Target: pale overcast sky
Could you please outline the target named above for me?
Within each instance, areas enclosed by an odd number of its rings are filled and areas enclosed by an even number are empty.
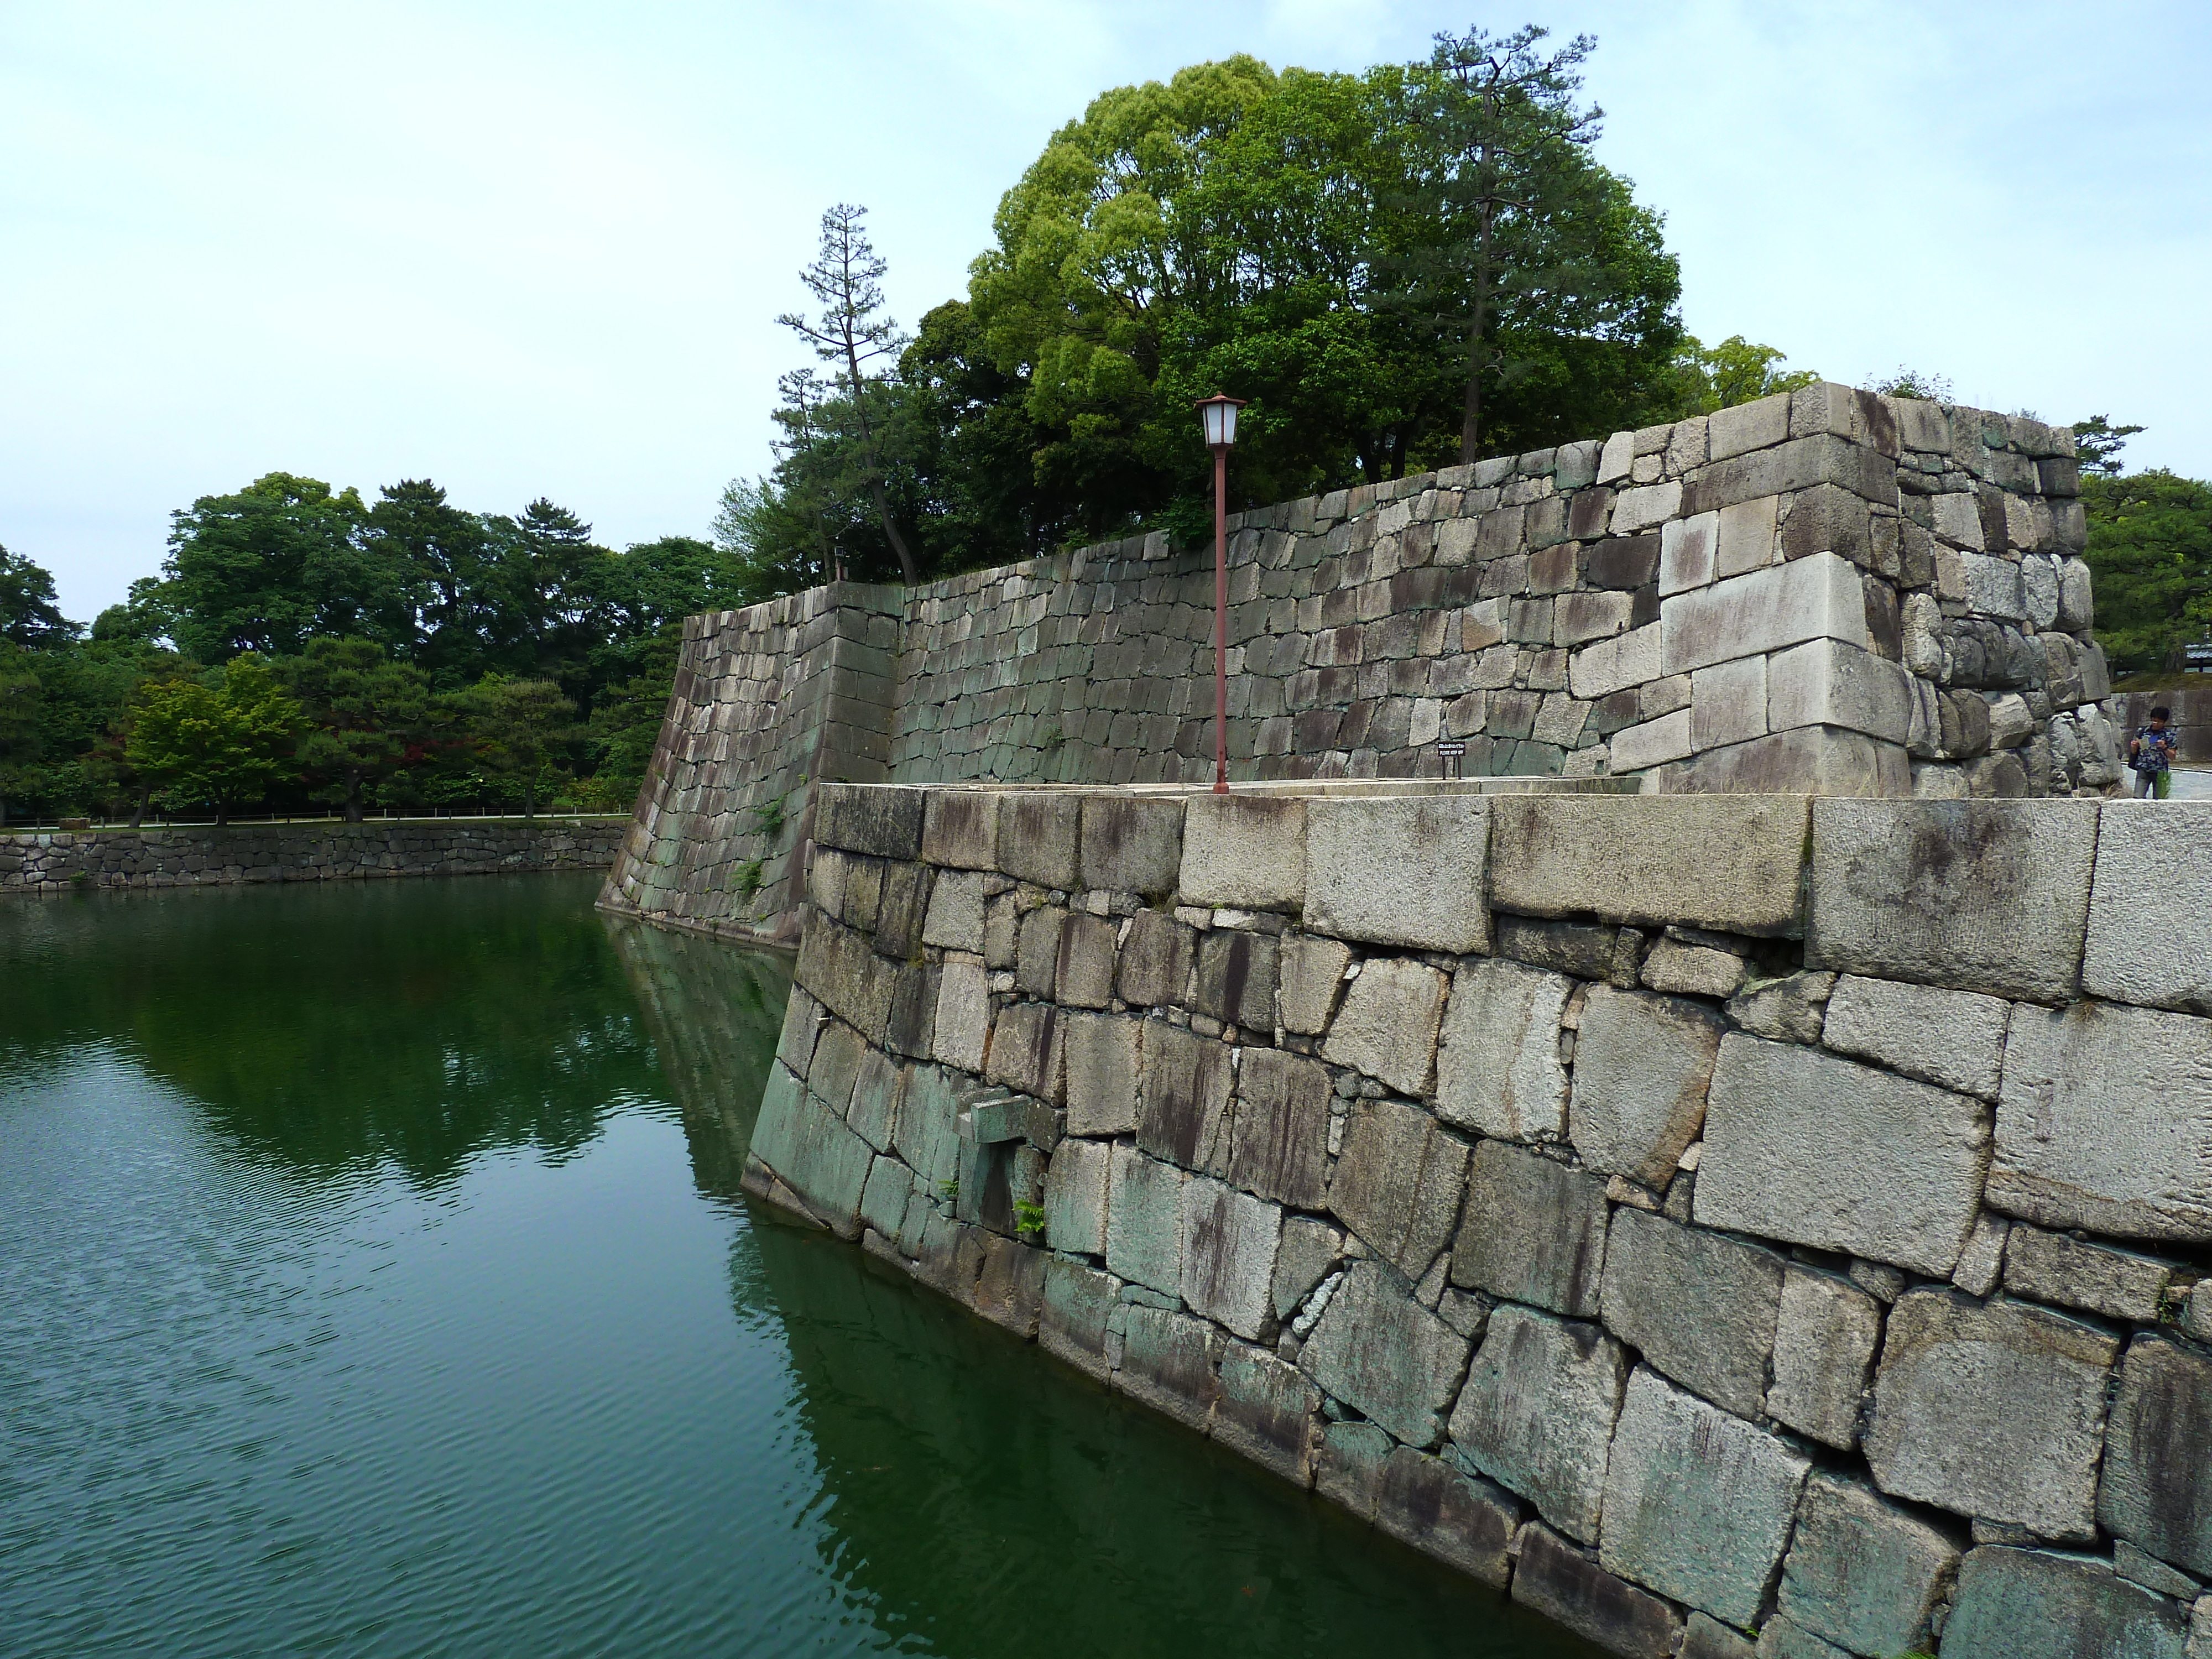
[[[769,3],[113,4],[0,0],[0,542],[54,570],[68,614],[86,620],[160,565],[170,510],[279,469],[362,487],[433,476],[465,507],[511,512],[542,493],[583,514],[611,544],[705,529],[725,480],[764,471],[775,375],[804,358],[771,319],[802,299],[793,278],[830,201],[866,204],[902,323],[962,289],[998,198],[1054,130],[1101,90],[1242,50],[1279,65],[1347,69],[1422,55],[1436,29],[1534,21],[1599,36],[1589,89],[1609,112],[1600,155],[1667,216],[1690,329],[1711,341],[1739,331],[1847,382],[1905,363],[1949,375],[1962,399],[2065,422],[2099,411],[2148,425],[2130,459],[2212,475],[2207,313],[2212,7],[2203,2],[2105,5],[1563,0],[1477,10],[1457,0],[1285,0],[1285,3]]]

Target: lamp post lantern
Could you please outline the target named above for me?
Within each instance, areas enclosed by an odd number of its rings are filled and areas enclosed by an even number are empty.
[[[1245,401],[1218,394],[1198,403],[1206,442],[1212,453],[1214,467],[1216,583],[1216,732],[1217,767],[1213,793],[1227,793],[1225,728],[1226,714],[1225,641],[1226,630],[1225,514],[1225,470],[1228,450],[1235,441],[1238,412]]]

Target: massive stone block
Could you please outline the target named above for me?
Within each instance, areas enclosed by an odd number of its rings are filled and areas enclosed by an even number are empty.
[[[1693,1209],[1698,1223],[1860,1255],[1942,1278],[1951,1273],[1973,1224],[1988,1158],[1987,1108],[1972,1098],[1898,1078],[1807,1048],[1730,1034],[1722,1043],[1711,1090]]]
[[[2089,1655],[2114,1659],[2186,1659],[2187,1621],[2174,1604],[2114,1576],[2104,1562],[2057,1553],[2005,1547],[1972,1549],[1963,1559],[1942,1643],[1943,1659],[2081,1659]]]
[[[1046,1241],[1053,1249],[1101,1256],[1105,1254],[1113,1147],[1105,1140],[1063,1139],[1051,1154],[1045,1189]]]
[[[2087,993],[2119,1001],[2212,1014],[2212,954],[2204,945],[2212,936],[2212,894],[2203,877],[2212,866],[2212,802],[2108,802],[2101,810],[2082,980]]]
[[[2123,1365],[2106,1441],[2106,1465],[2098,1496],[2098,1519],[2107,1530],[2200,1578],[2212,1577],[2212,1358],[2162,1337],[2141,1334],[2130,1346]]]
[[[1194,1006],[1199,1012],[1228,1024],[1271,1035],[1274,1029],[1278,946],[1275,939],[1264,933],[1218,927],[1202,935],[1199,943],[1198,990]]]
[[[1315,1460],[1322,1440],[1321,1395],[1301,1370],[1266,1350],[1233,1340],[1224,1348],[1218,1366],[1218,1390],[1212,1435],[1219,1443],[1303,1487],[1313,1485]]]
[[[1331,1087],[1328,1070],[1316,1061],[1271,1048],[1248,1048],[1241,1059],[1228,1164],[1228,1179],[1255,1194],[1300,1209],[1319,1209],[1326,1203],[1328,1137]]]
[[[1592,1175],[1497,1141],[1485,1140],[1474,1150],[1462,1221],[1453,1245],[1450,1282],[1580,1319],[1597,1317],[1607,1248],[1607,1207],[1605,1182]]]
[[[984,948],[985,877],[978,872],[939,872],[932,887],[922,935],[923,944],[981,955]]]
[[[2027,1226],[2011,1226],[2006,1237],[2002,1274],[2008,1292],[2056,1306],[2075,1309],[2117,1321],[2148,1324],[2156,1322],[2174,1277],[2174,1262]]]
[[[1054,1005],[1031,1002],[1016,1004],[1001,1010],[997,1017],[986,1059],[986,1079],[1052,1103],[1063,1100],[1064,1018]]]
[[[1755,935],[1783,933],[1796,925],[1808,805],[1803,799],[1760,797],[1620,797],[1503,796],[1492,804],[1492,889],[1493,902],[1503,908],[1547,917],[1589,912],[1607,921],[1638,924],[1679,924]]]
[[[1171,1296],[1179,1296],[1182,1275],[1182,1188],[1188,1178],[1183,1171],[1124,1145],[1115,1145],[1112,1154],[1106,1251],[1107,1267],[1115,1275]]]
[[[1520,1560],[1511,1586],[1512,1599],[1623,1659],[1671,1659],[1682,1640],[1681,1616],[1666,1601],[1602,1569],[1587,1555],[1533,1522],[1522,1532]]]
[[[1027,1340],[1034,1339],[1038,1332],[1048,1252],[991,1232],[983,1240],[983,1261],[975,1283],[972,1307],[977,1314]]]
[[[1823,638],[1797,646],[1768,659],[1765,684],[1766,729],[1778,732],[1797,727],[1820,726],[1862,732],[1887,743],[1903,744],[1909,735],[1913,697],[1911,677],[1902,665],[1856,647]]]
[[[990,1006],[987,970],[977,962],[947,961],[941,966],[931,1044],[934,1058],[965,1071],[981,1073],[985,1063],[990,1030]]]
[[[1037,908],[1023,915],[1018,924],[1016,965],[1016,987],[1024,995],[1049,1000],[1054,998],[1064,928],[1070,918],[1067,910],[1057,905]]]
[[[1602,1294],[1605,1324],[1659,1370],[1741,1417],[1756,1419],[1764,1412],[1768,1363],[1773,1351],[1784,1272],[1784,1260],[1773,1253],[1625,1206],[1614,1218],[1606,1255]]]
[[[1671,676],[1747,655],[1772,653],[1811,639],[1834,640],[1864,650],[1873,648],[1875,640],[1869,627],[1865,592],[1856,567],[1834,553],[1821,552],[1664,599],[1661,605],[1662,672]]]
[[[1569,1135],[1584,1162],[1594,1170],[1628,1176],[1650,1187],[1663,1188],[1705,1117],[1708,1091],[1724,1026],[1711,1009],[1686,1000],[1596,987],[1591,989],[1577,1036],[1573,1085],[1569,1104]]]
[[[1117,926],[1107,918],[1077,913],[1066,916],[1059,931],[1054,980],[1055,999],[1066,1006],[1103,1010],[1111,1001],[1115,975]]]
[[[1349,988],[1321,1051],[1327,1060],[1363,1072],[1401,1093],[1416,1097],[1428,1092],[1433,1077],[1438,1028],[1448,982],[1443,974],[1420,963],[1395,958],[1369,960]]]
[[[1357,941],[1463,953],[1487,951],[1490,944],[1489,914],[1484,897],[1492,803],[1475,794],[1316,799],[1308,804],[1305,924],[1313,931]]]
[[[1351,950],[1340,941],[1316,935],[1283,940],[1279,955],[1279,1006],[1285,1030],[1297,1035],[1318,1035],[1328,1028],[1346,969],[1350,965]]]
[[[893,1127],[892,1147],[930,1191],[935,1192],[941,1183],[955,1178],[961,1145],[956,1124],[960,1089],[952,1074],[936,1066],[914,1067]]]
[[[1678,1389],[1640,1366],[1629,1380],[1608,1464],[1599,1560],[1608,1570],[1739,1626],[1758,1618],[1786,1544],[1809,1462],[1781,1440]]]
[[[2091,801],[1889,801],[1821,799],[1814,807],[1812,909],[1807,939],[1807,965],[1883,978],[1913,981],[2049,1002],[2063,1002],[2074,995],[2087,918],[2098,807]]]
[[[1139,1006],[1172,1005],[1183,1000],[1195,952],[1195,932],[1164,910],[1141,909],[1132,920],[1127,938],[1122,942],[1116,981],[1116,992],[1125,1002]]]
[[[857,1236],[859,1211],[873,1156],[872,1149],[839,1117],[828,1110],[780,1064],[772,1068],[750,1144],[751,1156],[782,1179],[817,1218],[848,1237]]]
[[[994,791],[959,791],[939,789],[927,793],[921,851],[923,858],[934,866],[980,872],[996,869],[999,816],[1002,795]]]
[[[1180,892],[1185,902],[1263,909],[1297,909],[1303,905],[1305,891],[1305,802],[1300,799],[1233,795],[1198,795],[1187,803]]]
[[[1232,1085],[1232,1052],[1226,1045],[1153,1020],[1147,1022],[1142,1046],[1143,1082],[1136,1123],[1137,1143],[1147,1152],[1188,1169],[1218,1171],[1224,1160]]]
[[[1103,1382],[1109,1377],[1113,1366],[1109,1350],[1109,1326],[1120,1310],[1120,1279],[1065,1257],[1054,1257],[1047,1262],[1036,1340],[1046,1352]]]
[[[1425,1111],[1401,1101],[1386,1098],[1353,1103],[1328,1192],[1328,1207],[1363,1240],[1413,1280],[1421,1278],[1449,1242],[1459,1214],[1469,1153],[1467,1146],[1444,1132]]]
[[[1382,1467],[1374,1521],[1381,1530],[1498,1589],[1506,1589],[1511,1568],[1510,1553],[1521,1512],[1510,1496],[1486,1481],[1469,1478],[1439,1458],[1402,1446],[1395,1449]]]
[[[1434,1446],[1443,1430],[1443,1415],[1454,1399],[1466,1370],[1469,1344],[1409,1296],[1387,1268],[1373,1262],[1358,1262],[1349,1271],[1301,1352],[1300,1365],[1327,1393],[1352,1406],[1399,1439],[1419,1449]]]
[[[1490,1136],[1523,1141],[1558,1139],[1565,1131],[1569,1082],[1560,1053],[1560,1021],[1573,985],[1566,977],[1503,959],[1466,963],[1455,971],[1441,1038],[1437,1091],[1437,1114],[1447,1122]]]
[[[1912,1291],[1891,1310],[1864,1452],[1883,1491],[1966,1515],[2027,1528],[2039,1537],[2063,1541],[2094,1539],[2093,1502],[2105,1422],[2106,1379],[2120,1345],[2109,1333],[2027,1304],[2001,1302],[1985,1308],[1954,1291]]]
[[[1188,1314],[1134,1304],[1126,1310],[1122,1359],[1114,1376],[1114,1386],[1200,1433],[1208,1433],[1220,1387],[1214,1366],[1223,1340],[1215,1327]]]
[[[1283,1219],[1279,1207],[1201,1176],[1188,1181],[1182,1188],[1182,1244],[1180,1293],[1187,1307],[1227,1327],[1232,1333],[1255,1341],[1269,1334],[1273,1325],[1271,1291]]]
[[[818,920],[805,930],[794,973],[795,981],[872,1042],[882,1040],[897,977],[897,967],[875,954],[866,935],[825,920]]]
[[[919,788],[887,786],[823,783],[817,789],[813,837],[818,845],[895,860],[913,860],[920,855],[927,792]]]
[[[997,847],[998,868],[1004,873],[1054,891],[1071,892],[1078,887],[1082,798],[1073,794],[1012,793],[1001,796]]]
[[[1143,1040],[1147,1022],[1131,1018],[1093,1013],[1068,1015],[1064,1024],[1066,1130],[1069,1134],[1105,1137],[1134,1133]]]
[[[1585,1542],[1595,1542],[1600,1528],[1608,1449],[1620,1405],[1629,1361],[1620,1345],[1595,1325],[1565,1321],[1508,1304],[1493,1313],[1453,1410],[1449,1426],[1452,1443],[1473,1465],[1532,1503],[1550,1524]]]
[[[1838,977],[1827,1005],[1822,1039],[1831,1049],[1860,1057],[1939,1086],[1992,1100],[1997,1097],[2004,1038],[2012,1006],[1998,998],[1905,982],[1844,975]]]
[[[2212,1019],[2085,1001],[2059,1012],[2016,1007],[2009,1028],[1988,1194],[1993,1207],[2047,1227],[2084,1229],[2125,1237],[2198,1242],[2212,1239]]]
[[[1084,798],[1081,811],[1081,878],[1085,887],[1160,896],[1176,892],[1182,863],[1184,805],[1181,799],[1095,795]]]
[[[1882,1328],[1882,1305],[1846,1279],[1792,1264],[1784,1281],[1774,1340],[1771,1382],[1765,1409],[1775,1419],[1827,1445],[1848,1451],[1856,1443],[1859,1413]]]
[[[1853,1653],[1883,1656],[1933,1649],[1930,1625],[1957,1572],[1959,1542],[1921,1518],[1890,1504],[1860,1482],[1816,1471],[1807,1481],[1778,1594],[1780,1610],[1799,1626]]]

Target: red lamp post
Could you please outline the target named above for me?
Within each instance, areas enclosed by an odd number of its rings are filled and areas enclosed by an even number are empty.
[[[1214,463],[1216,582],[1216,731],[1217,767],[1213,793],[1227,793],[1225,716],[1226,713],[1225,641],[1226,629],[1225,520],[1225,470],[1228,450],[1235,441],[1238,411],[1245,402],[1218,393],[1197,404]]]

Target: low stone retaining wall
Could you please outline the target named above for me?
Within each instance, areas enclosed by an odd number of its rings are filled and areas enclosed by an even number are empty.
[[[356,824],[324,823],[0,835],[0,892],[65,892],[82,887],[140,888],[604,868],[611,864],[630,823],[627,817],[498,820],[376,820]]]
[[[747,1188],[822,1224],[1071,1364],[1621,1654],[1702,1659],[1936,1651],[1948,1659],[2200,1653],[2212,1635],[2212,807],[2114,802],[1408,793],[1303,797],[826,786],[821,793],[797,981],[744,1174]]]

